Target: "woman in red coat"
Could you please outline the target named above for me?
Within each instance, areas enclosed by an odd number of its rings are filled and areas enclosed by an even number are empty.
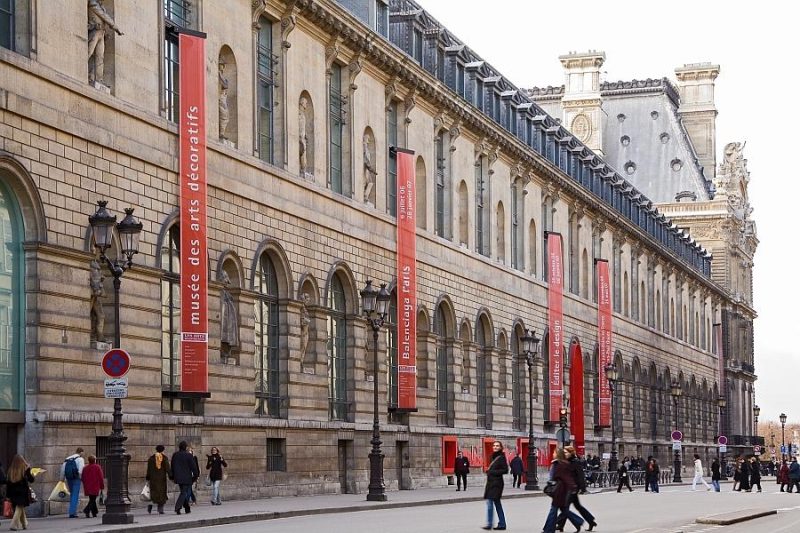
[[[99,512],[96,501],[97,497],[104,488],[104,475],[101,467],[97,462],[97,458],[93,455],[89,455],[88,460],[89,464],[84,467],[81,476],[84,488],[84,493],[90,498],[87,506],[82,510],[88,519],[90,515],[96,518]]]
[[[784,492],[785,486],[789,484],[789,468],[785,459],[782,462],[777,475],[777,481],[780,485],[780,492]]]

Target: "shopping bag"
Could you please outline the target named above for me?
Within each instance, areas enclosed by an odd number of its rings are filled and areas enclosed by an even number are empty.
[[[151,500],[151,496],[149,482],[147,482],[144,486],[141,492],[140,497],[141,495],[141,500],[147,502]]]
[[[6,498],[3,502],[2,511],[3,516],[6,518],[12,518],[13,514],[13,507],[11,501],[7,499]]]
[[[70,493],[66,485],[63,481],[59,481],[54,488],[50,495],[49,500],[54,501],[64,502],[68,501],[70,497]]]
[[[98,505],[103,506],[105,505],[105,495],[104,490],[101,489],[101,491],[99,493],[97,500]]]

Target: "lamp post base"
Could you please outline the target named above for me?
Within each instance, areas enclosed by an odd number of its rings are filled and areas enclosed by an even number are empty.
[[[119,506],[106,505],[106,511],[102,517],[102,524],[107,525],[117,525],[134,524],[134,516],[128,512],[130,509],[130,504],[123,504]]]
[[[368,501],[387,501],[387,496],[385,493],[385,488],[383,476],[383,462],[384,456],[380,449],[373,449],[369,455],[370,469],[370,482],[366,499]],[[377,446],[381,445],[379,439]],[[373,446],[375,445],[374,441]]]

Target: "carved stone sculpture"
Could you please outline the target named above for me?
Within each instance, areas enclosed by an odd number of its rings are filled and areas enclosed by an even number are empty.
[[[119,36],[124,35],[112,18],[102,5],[102,0],[88,0],[88,49],[89,71],[89,82],[93,84],[99,83],[104,85],[104,68],[105,40],[108,36],[108,30],[113,29]]]
[[[219,138],[222,140],[227,140],[227,130],[230,119],[228,103],[228,96],[229,82],[224,76],[225,63],[224,60],[220,59],[219,64],[219,99],[218,103],[219,111]]]
[[[377,174],[376,165],[375,167],[374,143],[369,132],[365,132],[362,139],[364,170],[364,202],[373,205],[375,204],[374,193],[375,182]]]
[[[105,316],[102,301],[104,294],[104,277],[102,274],[100,265],[97,260],[92,260],[90,264],[90,272],[89,281],[91,292],[90,304],[91,306],[90,312],[91,320],[91,340],[101,343],[105,342],[104,329]]]
[[[305,361],[305,358],[309,342],[311,318],[308,309],[308,305],[310,301],[309,295],[304,293],[302,296],[302,304],[300,322],[300,355],[301,361]]]
[[[307,159],[308,141],[307,116],[308,106],[308,102],[305,97],[301,97],[299,101],[298,120],[299,154],[299,171],[301,175],[306,175],[308,172],[308,163]]]
[[[230,347],[235,347],[239,346],[239,320],[234,299],[230,293],[229,288],[231,281],[227,273],[223,270],[219,276],[219,281],[223,283],[223,288],[221,292],[221,343]]]

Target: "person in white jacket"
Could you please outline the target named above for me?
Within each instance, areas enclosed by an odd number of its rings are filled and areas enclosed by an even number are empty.
[[[69,518],[78,518],[77,511],[80,496],[81,482],[81,476],[84,466],[83,451],[83,447],[78,447],[75,454],[68,456],[62,464],[60,471],[60,477],[65,483],[70,493],[70,501],[68,511]]]
[[[712,489],[704,479],[703,476],[703,470],[702,463],[698,454],[694,454],[694,476],[692,486],[692,490],[695,491],[697,490],[697,483],[701,481],[706,488],[708,492]]]

